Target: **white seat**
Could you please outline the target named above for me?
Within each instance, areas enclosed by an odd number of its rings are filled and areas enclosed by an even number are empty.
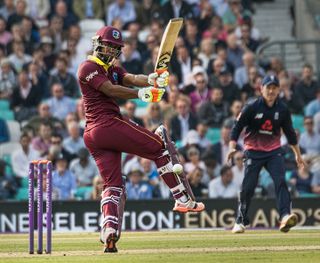
[[[18,142],[8,142],[6,143],[0,144],[0,158],[2,158],[7,155],[11,155],[13,151],[20,149],[21,147],[20,143]]]
[[[21,130],[20,123],[16,121],[12,120],[8,120],[6,121],[9,132],[10,138],[10,142],[19,142],[20,140]]]
[[[105,26],[105,22],[103,20],[99,19],[83,19],[85,20],[81,20],[79,23],[83,37],[92,37],[98,30],[104,26]]]

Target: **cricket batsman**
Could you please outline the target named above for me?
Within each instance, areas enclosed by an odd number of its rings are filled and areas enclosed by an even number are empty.
[[[263,79],[261,88],[262,96],[245,106],[238,118],[231,132],[231,140],[229,144],[230,149],[227,158],[230,161],[236,152],[236,143],[242,130],[246,127],[244,140],[245,150],[244,154],[245,170],[245,174],[242,185],[236,221],[232,231],[234,233],[243,233],[246,227],[250,223],[247,215],[251,199],[258,182],[259,173],[263,167],[269,172],[273,180],[275,186],[277,205],[280,216],[280,231],[287,232],[297,224],[297,216],[291,212],[291,202],[290,195],[285,180],[285,172],[284,159],[281,148],[280,139],[282,129],[295,155],[298,167],[305,165],[301,155],[299,147],[297,143],[297,137],[292,125],[291,115],[286,105],[278,99],[279,91],[279,81],[275,75],[267,76]]]
[[[78,77],[84,102],[86,122],[86,126],[84,134],[84,142],[95,160],[104,182],[104,188],[102,193],[101,206],[102,217],[100,239],[104,246],[104,252],[117,252],[116,243],[120,237],[122,219],[126,197],[125,188],[121,172],[121,153],[124,152],[137,155],[155,161],[159,174],[170,189],[175,200],[174,211],[181,212],[199,212],[204,210],[204,204],[193,200],[186,186],[172,170],[173,165],[168,151],[165,147],[161,126],[153,133],[122,116],[115,98],[128,99],[138,98],[146,102],[160,102],[168,82],[169,73],[166,71],[160,74],[154,73],[147,75],[135,75],[128,73],[121,67],[115,66],[115,61],[119,58],[123,44],[121,32],[115,28],[108,25],[98,30],[93,39],[93,54],[81,64],[78,70]],[[133,86],[140,89],[132,89]],[[158,88],[154,88],[155,83]]]

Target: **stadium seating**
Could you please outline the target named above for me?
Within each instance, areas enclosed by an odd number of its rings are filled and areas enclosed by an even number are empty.
[[[4,158],[4,156],[9,155],[14,151],[21,148],[21,146],[19,142],[10,142],[6,143],[0,144],[0,158]]]
[[[21,130],[19,122],[12,120],[7,120],[7,126],[9,131],[10,139],[11,142],[19,142],[21,133]]]
[[[16,119],[14,117],[14,112],[10,110],[1,110],[1,118],[5,120],[12,120]]]
[[[221,132],[220,128],[209,128],[206,135],[206,138],[209,139],[212,144],[219,142],[221,137]]]
[[[303,132],[304,130],[304,119],[303,115],[292,114],[292,118],[293,126],[295,129],[299,129],[300,132]]]
[[[0,102],[0,108],[1,114],[3,110],[9,110],[10,107],[9,102],[10,101],[6,100],[1,99]]]

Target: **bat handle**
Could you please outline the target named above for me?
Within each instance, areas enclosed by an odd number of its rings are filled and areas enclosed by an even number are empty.
[[[155,71],[158,75],[158,76],[169,69],[165,68],[162,68],[160,69],[156,69]],[[154,83],[154,88],[158,88],[158,85],[156,84],[156,80]]]

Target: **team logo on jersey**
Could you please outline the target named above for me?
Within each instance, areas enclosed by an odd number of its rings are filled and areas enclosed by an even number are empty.
[[[96,75],[98,75],[98,71],[96,69],[96,71],[89,73],[85,78],[88,83],[91,79],[94,79],[92,78]]]
[[[273,131],[273,126],[271,120],[266,120],[261,126],[261,130],[260,128],[259,133],[264,134],[272,135],[273,134],[272,129]]]
[[[115,30],[113,30],[112,33],[113,38],[115,39],[119,39],[120,37],[120,35],[119,31]]]
[[[274,119],[274,120],[278,120],[279,118],[279,112],[275,112]]]
[[[263,113],[257,113],[254,119],[262,119],[263,117]]]

